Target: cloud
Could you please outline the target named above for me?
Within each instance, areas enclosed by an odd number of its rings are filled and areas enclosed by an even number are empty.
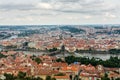
[[[32,4],[15,4],[11,5],[7,4],[2,4],[4,5],[0,5],[0,10],[33,10],[34,8]]]
[[[109,3],[103,0],[34,0],[36,1],[32,0],[28,1],[29,0],[25,0],[25,4],[23,0],[19,0],[13,1],[15,0],[11,0],[5,3],[1,3],[0,6],[0,10],[42,10],[40,9],[46,10],[46,9],[48,10],[60,12],[69,13],[74,13],[87,14],[91,14],[93,15],[98,14],[102,14],[106,12],[115,11],[116,9],[116,5],[109,4]]]
[[[53,9],[53,6],[51,4],[47,3],[38,3],[36,7],[38,8],[47,9]]]
[[[0,0],[0,19],[4,19],[5,20],[3,21],[7,23],[8,19],[5,18],[12,18],[20,20],[24,22],[26,20],[29,22],[30,21],[36,21],[38,24],[40,19],[41,18],[46,21],[46,23],[53,21],[50,19],[54,18],[55,22],[58,20],[57,24],[59,21],[60,23],[62,22],[64,23],[70,20],[73,20],[70,22],[74,22],[74,20],[78,21],[85,22],[87,23],[92,17],[93,22],[101,22],[103,21],[99,21],[104,19],[104,17],[107,18],[118,18],[119,21],[118,15],[119,17],[120,11],[120,6],[119,4],[120,0],[115,0],[117,1],[111,0]],[[66,17],[67,17],[65,22],[65,18]],[[0,21],[1,24],[3,22],[1,21]],[[25,16],[27,18],[24,18]],[[32,19],[29,18],[33,17],[32,18]],[[23,19],[21,19],[22,17]],[[24,19],[24,21],[22,20]],[[107,21],[109,21],[108,19]],[[85,20],[82,20],[83,19]],[[85,21],[86,20],[88,21]],[[14,21],[13,22],[14,24]]]
[[[57,1],[57,2],[63,2],[64,3],[72,2],[72,3],[79,2],[80,0],[54,0],[54,1]],[[53,1],[53,0],[52,0]]]
[[[86,19],[89,19],[93,17],[91,16],[87,15],[83,17]]]
[[[93,14],[91,15],[100,14],[104,14],[102,13],[107,12],[114,11],[116,8],[116,6],[112,5],[110,5],[107,3],[101,0],[96,0],[98,1],[94,0],[85,0],[83,1],[81,0],[81,2],[74,3],[64,4],[64,7],[61,9],[57,11],[67,12],[70,13],[70,12],[73,13],[88,14]]]
[[[76,17],[70,17],[72,16],[68,17],[67,18],[67,19],[72,20],[78,20],[80,18]]]
[[[106,12],[105,15],[106,17],[111,18],[116,18],[116,15],[114,15],[110,13]]]

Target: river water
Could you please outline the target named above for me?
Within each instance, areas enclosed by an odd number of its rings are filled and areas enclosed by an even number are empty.
[[[1,52],[2,48],[0,45],[0,50]]]
[[[85,56],[91,58],[93,57],[98,58],[105,60],[110,58],[111,56],[116,57],[116,56],[120,58],[120,54],[107,54],[109,53],[104,54],[100,54],[96,53],[97,54],[93,53],[95,54],[87,53],[75,53],[75,56],[83,56],[81,57]]]
[[[110,58],[111,56],[116,57],[116,56],[120,58],[120,54],[106,54],[108,53],[104,54],[98,54],[84,53],[76,53],[68,54],[70,53],[65,53],[64,57],[65,55],[65,57],[68,56],[75,55],[73,56],[80,57],[85,57],[83,56],[91,58],[93,57],[98,58],[105,60]],[[28,54],[35,55],[39,55],[48,54],[45,52],[33,52],[27,51],[23,51],[23,53]],[[63,54],[56,54],[58,55],[54,55],[57,57],[63,57]]]
[[[73,55],[77,57],[78,57],[82,56],[80,57],[86,56],[90,58],[95,57],[96,58],[100,58],[104,60],[111,58],[109,57],[111,56],[115,57],[116,56],[120,58],[120,54],[109,54],[105,53],[107,54],[103,54],[99,53],[101,54],[95,53],[97,54],[85,53],[72,53],[74,54],[65,53],[64,57],[65,56],[68,56]],[[38,55],[48,54],[45,52],[35,52],[25,51],[21,51],[25,54]],[[14,38],[15,38],[19,37],[15,35],[11,37],[6,39],[7,40],[13,39]],[[63,54],[57,54],[56,57],[63,57]],[[0,52],[2,50],[2,46],[0,46]]]
[[[14,35],[10,37],[3,40],[10,40],[15,38],[19,38],[18,37],[17,35]]]
[[[90,58],[95,57],[96,58],[100,58],[104,60],[111,58],[109,57],[111,56],[116,57],[116,56],[120,58],[120,54],[106,54],[108,53],[104,54],[100,54],[96,53],[97,54],[85,53],[76,53],[68,54],[70,53],[65,53],[64,57],[65,56],[68,56],[73,55],[77,57],[84,57],[85,56]],[[45,52],[40,52],[26,51],[20,51],[18,52],[23,52],[25,54],[36,55],[38,55],[49,54]],[[58,55],[54,55],[57,57],[63,57],[63,54],[56,54]],[[2,49],[2,47],[0,47],[0,52]]]

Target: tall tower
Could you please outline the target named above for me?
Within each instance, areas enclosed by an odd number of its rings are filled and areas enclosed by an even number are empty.
[[[63,44],[61,47],[61,52],[63,55],[64,58],[65,56],[65,46]]]

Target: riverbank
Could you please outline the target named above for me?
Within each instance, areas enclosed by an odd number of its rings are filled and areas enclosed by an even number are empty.
[[[73,56],[80,57],[86,57],[93,58],[91,57],[99,58],[104,60],[109,59],[112,55],[112,57],[116,57],[116,55],[119,59],[120,58],[120,54],[116,54],[102,53],[96,53],[98,52],[94,53],[82,53],[78,52],[80,53],[72,52],[74,53],[65,52],[64,56],[63,54],[57,54],[53,56],[60,57],[65,57],[73,55]],[[50,54],[49,53],[51,52],[41,50],[29,49],[25,50],[27,49],[6,49],[7,51],[12,50],[18,51],[19,52],[23,52],[25,54],[38,55]],[[0,48],[2,50],[3,47]]]

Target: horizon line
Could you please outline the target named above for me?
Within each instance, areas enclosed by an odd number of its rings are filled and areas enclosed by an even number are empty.
[[[0,26],[41,26],[54,25],[58,25],[56,26],[63,25],[71,25],[75,26],[80,25],[120,25],[120,23],[118,24],[116,24],[112,23],[114,24],[108,23],[104,23],[106,24],[100,23],[102,24],[95,23],[91,23],[89,24],[0,24]]]

